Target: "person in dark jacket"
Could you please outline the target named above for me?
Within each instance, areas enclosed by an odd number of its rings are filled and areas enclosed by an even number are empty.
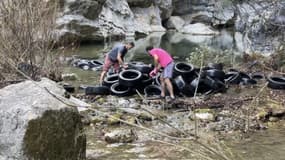
[[[135,46],[133,42],[132,42],[125,44],[121,44],[116,46],[106,55],[103,67],[103,70],[100,77],[100,84],[102,84],[104,78],[109,69],[113,66],[116,73],[120,72],[119,71],[120,66],[125,67],[127,67],[124,64],[124,58],[128,51],[129,50],[133,48]]]

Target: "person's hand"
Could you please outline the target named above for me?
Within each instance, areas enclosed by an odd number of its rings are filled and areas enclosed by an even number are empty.
[[[128,64],[126,63],[124,64],[123,65],[124,70],[125,69],[128,68]]]
[[[151,77],[157,76],[156,75],[158,72],[157,68],[154,68],[149,74],[150,78]]]

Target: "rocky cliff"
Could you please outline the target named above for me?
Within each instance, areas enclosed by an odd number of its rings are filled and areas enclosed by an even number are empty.
[[[274,31],[284,29],[285,18],[284,3],[280,0],[272,2],[271,0],[256,0],[252,1],[242,0],[236,1],[232,0],[215,1],[217,0],[119,0],[65,0],[61,14],[57,21],[59,39],[70,40],[76,39],[83,41],[103,41],[105,37],[123,38],[127,36],[147,35],[153,32],[163,32],[170,29],[175,30],[179,32],[191,34],[216,34],[215,29],[230,27],[234,28],[237,33],[242,35],[242,40],[250,44],[249,49],[264,51],[271,50],[279,46],[280,42],[284,36],[279,34],[273,34]],[[268,42],[260,42],[265,39]]]

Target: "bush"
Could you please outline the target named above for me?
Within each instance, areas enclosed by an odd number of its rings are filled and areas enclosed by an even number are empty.
[[[58,58],[59,53],[53,50],[54,46],[54,34],[57,9],[57,3],[47,0],[1,0],[0,3],[0,71],[0,77],[4,77],[5,80],[24,78],[19,75],[18,69],[20,70],[28,76],[37,81],[40,77],[45,76],[54,80],[59,79],[61,74],[60,64]]]

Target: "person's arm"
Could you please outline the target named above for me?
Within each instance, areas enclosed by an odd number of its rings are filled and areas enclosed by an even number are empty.
[[[161,66],[159,62],[158,57],[157,55],[152,56],[154,57],[154,63],[155,67],[157,70],[158,72],[161,68]]]
[[[119,52],[117,56],[117,59],[119,63],[119,65],[123,65],[124,63],[124,62],[121,55],[123,55]]]

